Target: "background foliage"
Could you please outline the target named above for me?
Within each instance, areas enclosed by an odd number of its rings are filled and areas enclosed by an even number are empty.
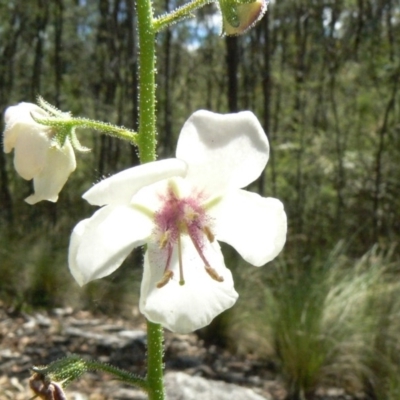
[[[313,390],[322,378],[336,376],[329,364],[352,370],[355,380],[380,398],[389,399],[388,388],[398,396],[400,381],[382,382],[396,376],[398,322],[397,285],[398,251],[396,247],[400,232],[400,101],[400,6],[395,0],[281,0],[271,4],[264,19],[246,35],[233,38],[220,37],[220,17],[216,6],[208,5],[197,16],[160,33],[158,37],[158,151],[160,157],[173,156],[177,136],[184,121],[195,109],[204,108],[221,113],[249,109],[258,116],[268,135],[272,150],[269,164],[264,174],[251,189],[281,199],[285,205],[289,222],[288,242],[279,261],[264,269],[242,268],[243,263],[228,249],[228,260],[235,274],[243,300],[231,316],[230,329],[245,319],[251,307],[267,310],[254,330],[257,339],[240,329],[243,341],[239,346],[247,352],[249,343],[264,343],[264,351],[280,365],[295,396]],[[23,101],[34,102],[38,94],[62,110],[135,128],[137,123],[137,93],[136,89],[137,41],[134,0],[0,0],[0,106],[3,111],[8,105]],[[72,305],[79,307],[94,306],[109,313],[137,303],[141,255],[133,254],[122,269],[109,278],[80,290],[69,275],[66,262],[69,232],[78,221],[92,214],[93,209],[80,198],[81,194],[100,179],[137,163],[135,148],[111,138],[81,130],[81,144],[92,148],[91,154],[78,154],[78,170],[71,176],[57,204],[41,203],[32,207],[22,201],[31,192],[31,183],[24,182],[13,170],[12,156],[0,152],[0,292],[4,302],[16,307]],[[154,5],[158,14],[177,6],[173,0],[158,1]],[[388,373],[381,377],[376,372],[385,361]],[[355,308],[343,316],[344,305],[352,303]],[[348,348],[355,349],[350,362],[345,356]],[[254,296],[254,285],[260,285],[260,295]],[[298,331],[306,332],[302,340],[295,336]],[[221,321],[218,326],[220,338],[224,336]]]

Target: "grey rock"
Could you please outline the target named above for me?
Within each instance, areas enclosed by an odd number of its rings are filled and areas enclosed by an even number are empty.
[[[200,400],[204,399],[211,400],[271,400],[273,397],[264,397],[258,394],[252,389],[246,388],[233,384],[226,383],[221,381],[215,381],[209,380],[196,376],[191,376],[185,373],[179,372],[170,372],[165,375],[165,383],[168,400]]]

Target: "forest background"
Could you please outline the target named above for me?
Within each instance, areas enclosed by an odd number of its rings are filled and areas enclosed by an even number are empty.
[[[233,270],[241,300],[234,309],[216,320],[204,335],[228,346],[234,337],[236,351],[255,352],[275,360],[293,393],[313,391],[322,380],[333,379],[353,391],[363,390],[383,399],[399,396],[400,302],[399,270],[400,202],[400,5],[394,0],[282,0],[270,3],[267,14],[254,29],[239,37],[220,37],[220,15],[215,5],[208,5],[192,18],[159,33],[157,50],[158,148],[159,158],[172,157],[179,132],[188,115],[201,108],[223,113],[249,109],[259,117],[271,143],[271,155],[265,174],[250,188],[264,195],[280,198],[286,207],[289,227],[287,245],[278,260],[260,269],[247,267],[226,245],[227,263]],[[0,0],[0,110],[21,101],[35,102],[37,94],[64,111],[71,111],[75,115],[107,121],[135,129],[137,124],[137,42],[134,0]],[[138,300],[142,257],[135,252],[113,276],[79,289],[69,274],[66,260],[69,235],[75,223],[91,215],[94,209],[81,199],[82,193],[101,179],[138,163],[135,148],[110,137],[80,130],[78,135],[82,144],[93,149],[89,154],[77,154],[78,169],[70,178],[56,205],[45,201],[31,207],[22,200],[32,192],[31,184],[22,180],[14,171],[12,157],[0,151],[0,298],[4,304],[19,309],[68,305],[111,313],[129,313]],[[156,15],[180,4],[172,0],[155,1]]]

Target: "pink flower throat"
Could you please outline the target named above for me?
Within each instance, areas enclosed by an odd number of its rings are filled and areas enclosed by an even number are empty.
[[[201,203],[202,197],[199,193],[184,198],[180,198],[176,186],[170,181],[166,196],[162,198],[163,202],[161,209],[155,213],[155,235],[160,248],[166,252],[166,263],[163,277],[157,284],[158,289],[164,286],[173,278],[173,272],[170,268],[173,250],[176,244],[178,248],[179,278],[180,285],[184,285],[185,281],[183,271],[181,235],[185,234],[189,236],[199,256],[204,263],[204,267],[207,273],[216,281],[222,282],[223,278],[211,267],[204,254],[204,241],[205,237],[211,244],[214,240],[214,236],[210,228],[211,220]]]

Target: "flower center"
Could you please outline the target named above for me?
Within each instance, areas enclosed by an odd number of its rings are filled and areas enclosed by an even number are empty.
[[[183,268],[181,235],[188,235],[192,242],[199,256],[204,263],[205,271],[209,274],[211,278],[219,282],[223,282],[223,278],[210,265],[204,253],[204,241],[205,237],[211,244],[215,239],[210,227],[211,223],[210,217],[206,213],[205,209],[202,205],[202,197],[200,193],[193,193],[186,197],[180,197],[178,188],[175,182],[169,181],[167,193],[162,199],[162,206],[159,211],[155,213],[155,235],[160,249],[166,252],[166,261],[164,275],[157,285],[158,289],[164,286],[173,278],[173,272],[171,269],[171,261],[174,248],[177,247],[178,254],[179,274],[179,284],[184,286],[185,282]]]

